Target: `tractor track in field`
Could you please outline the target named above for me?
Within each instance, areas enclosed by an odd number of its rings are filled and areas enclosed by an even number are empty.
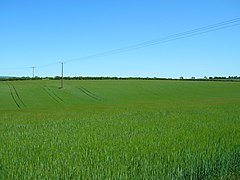
[[[58,99],[62,102],[64,103],[64,100],[60,97],[53,91],[49,88],[47,89]]]
[[[98,97],[100,96],[98,96],[85,88],[81,86],[79,88],[77,88],[83,92],[83,93],[89,97],[98,101],[100,101],[102,100]]]
[[[64,100],[57,95],[56,94],[56,93],[51,90],[51,89],[46,86],[42,88],[44,89],[44,91],[55,101],[58,103],[62,103],[60,102],[64,103]]]
[[[22,103],[25,108],[26,106],[24,102],[20,97],[14,85],[12,85],[13,88],[15,93],[17,96],[17,97],[21,103]]]
[[[22,109],[20,105],[17,101],[17,100],[14,95],[13,91],[9,84],[7,83],[11,96],[16,105],[19,109]]]
[[[43,87],[43,89],[55,102],[60,103],[54,96],[45,89],[45,87]]]

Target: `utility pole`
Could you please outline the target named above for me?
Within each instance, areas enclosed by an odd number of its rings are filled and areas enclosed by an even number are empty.
[[[61,88],[63,88],[63,82],[64,76],[63,78],[64,74],[64,64],[65,63],[61,62],[62,66],[61,73]]]
[[[35,68],[37,68],[33,66],[32,68],[31,66],[32,70],[32,76],[34,79],[35,75]]]

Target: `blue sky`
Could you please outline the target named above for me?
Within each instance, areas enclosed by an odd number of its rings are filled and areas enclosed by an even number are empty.
[[[51,66],[36,68],[36,76],[55,76],[60,74],[60,61],[65,61],[65,76],[125,76],[162,77],[192,77],[240,75],[240,26],[237,26],[179,40],[113,55],[79,61],[67,62],[69,60],[131,45],[181,32],[240,17],[240,0],[203,0],[199,1],[187,0],[121,0],[117,1],[109,0],[43,0],[39,1],[25,0],[0,0],[0,75],[21,76],[31,76],[31,66],[40,66],[55,63]]]

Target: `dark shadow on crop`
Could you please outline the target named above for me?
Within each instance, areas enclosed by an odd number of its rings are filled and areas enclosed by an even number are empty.
[[[204,162],[204,160],[200,163],[195,165],[188,169],[185,169],[180,179],[195,179],[199,180],[208,179],[240,179],[240,153],[239,148],[235,149],[222,157],[220,155],[216,157],[215,158],[213,163],[208,162]]]

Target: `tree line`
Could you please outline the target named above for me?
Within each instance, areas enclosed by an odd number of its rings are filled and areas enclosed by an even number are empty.
[[[179,77],[181,78],[168,78],[150,77],[110,77],[106,76],[100,77],[76,76],[72,77],[68,76],[63,78],[65,79],[63,80],[175,80],[194,81],[240,81],[240,76],[233,76],[223,77],[219,76],[209,77],[197,78],[193,77],[189,78]],[[24,77],[0,77],[0,81],[9,81],[28,80],[60,80],[61,78],[60,76],[50,77],[37,77],[39,76],[33,77],[28,77],[22,76]]]

